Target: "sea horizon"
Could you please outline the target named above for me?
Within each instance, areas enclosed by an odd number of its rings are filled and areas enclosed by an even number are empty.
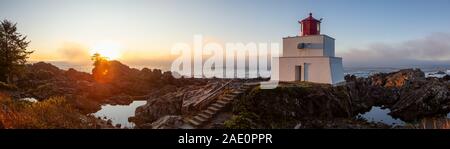
[[[397,71],[403,69],[420,69],[427,74],[436,72],[441,71],[450,71],[450,65],[437,65],[407,66],[344,66],[344,74],[351,74],[365,76],[376,73],[387,73]],[[92,69],[95,67],[91,64],[85,63],[80,63],[65,61],[29,61],[29,64],[40,62],[50,63],[50,64],[54,65],[63,70],[67,70],[71,68],[75,69],[75,70],[88,73],[92,73]],[[170,63],[165,62],[168,65],[163,65],[159,64],[157,65],[141,63],[139,64],[129,64],[125,62],[118,60],[120,62],[125,65],[129,66],[131,68],[142,70],[143,68],[154,69],[159,69],[162,71],[170,71]],[[160,62],[164,63],[164,61]],[[269,69],[270,72],[270,66]],[[243,68],[239,69],[240,70]]]

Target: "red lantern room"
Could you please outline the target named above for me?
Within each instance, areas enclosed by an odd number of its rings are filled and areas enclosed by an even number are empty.
[[[308,18],[306,18],[299,22],[301,25],[301,31],[300,36],[316,35],[320,35],[320,26],[321,20],[318,20],[313,17],[312,18],[312,13],[310,13]]]

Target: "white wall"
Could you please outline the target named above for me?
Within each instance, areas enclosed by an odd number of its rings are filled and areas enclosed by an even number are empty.
[[[325,35],[322,36],[324,36],[323,40],[324,39],[324,55],[325,56],[335,57],[335,39]]]
[[[328,57],[304,57],[300,58],[296,57],[280,57],[279,59],[279,63],[278,67],[279,71],[279,80],[282,81],[296,81],[295,78],[295,73],[296,75],[295,68],[297,66],[302,66],[302,70],[303,69],[305,68],[304,64],[307,63],[308,65],[308,81],[322,83],[330,83],[332,82],[330,65],[330,58]],[[304,75],[303,73],[301,79],[304,80]],[[304,72],[304,70],[301,71]]]
[[[294,56],[334,56],[334,39],[328,36],[324,35],[314,35],[310,36],[303,36],[289,37],[283,38],[283,50],[282,55],[287,57]],[[301,43],[308,43],[306,44],[307,46],[303,49],[298,49],[298,44],[300,44]]]
[[[305,65],[307,63],[308,75],[307,80],[305,80],[305,73],[301,77],[301,81],[305,81],[321,83],[334,84],[344,81],[342,62],[342,58],[330,57],[300,57],[302,58],[296,57],[281,57],[275,59],[278,59],[279,63],[273,63],[272,68],[272,80],[287,81],[296,81],[296,66],[301,66],[303,70],[302,69],[302,73],[304,73]],[[279,71],[279,74],[274,73]]]
[[[340,83],[341,82],[345,81],[344,76],[344,71],[343,67],[342,58],[334,57],[333,56],[330,60],[331,69],[332,75],[332,84]]]
[[[318,83],[335,84],[344,81],[342,61],[342,58],[335,57],[335,39],[325,35],[315,35],[311,36],[300,36],[283,38],[283,50],[282,57],[277,58],[273,58],[272,65],[272,80],[285,81],[296,81],[296,66],[301,66],[302,72],[301,81],[317,82]],[[298,49],[298,43],[308,43],[304,49]],[[307,74],[305,74],[305,67],[307,70]]]

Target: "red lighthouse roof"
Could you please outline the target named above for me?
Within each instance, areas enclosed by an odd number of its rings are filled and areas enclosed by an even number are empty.
[[[308,21],[312,21],[321,22],[320,20],[315,19],[312,15],[312,13],[309,13],[309,17],[306,18],[301,21],[299,21],[299,23]]]
[[[316,19],[312,16],[312,12],[311,14],[310,12],[309,17],[308,17],[299,22],[301,25],[301,33],[298,35],[302,36],[315,35],[320,35],[320,25],[321,21]]]

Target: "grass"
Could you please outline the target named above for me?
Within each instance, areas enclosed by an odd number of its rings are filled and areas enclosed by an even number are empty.
[[[0,97],[0,127],[11,129],[46,129],[69,128],[94,128],[95,118],[90,118],[83,115],[70,104],[62,97],[56,97],[50,98],[40,102],[33,103],[26,101],[13,100],[7,97]]]

